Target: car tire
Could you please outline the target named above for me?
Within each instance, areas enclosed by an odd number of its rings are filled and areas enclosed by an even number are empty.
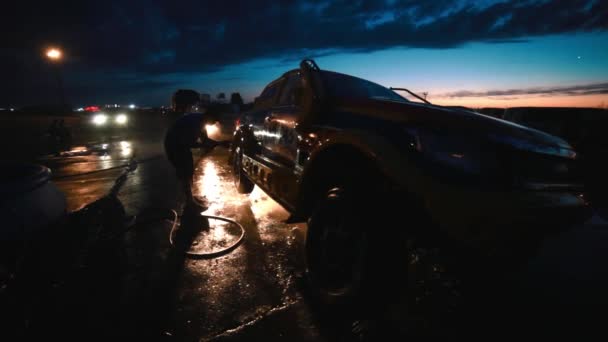
[[[404,216],[403,207],[399,213],[393,205],[404,202],[393,199],[386,199],[371,192],[354,192],[341,188],[333,188],[320,200],[309,219],[306,241],[306,276],[313,299],[326,312],[347,312],[356,319],[384,311],[392,311],[396,305],[407,317],[403,325],[410,333],[428,325],[429,318],[420,312],[429,312],[428,308],[420,308],[417,302],[436,302],[438,297],[442,298],[441,310],[453,311],[460,299],[455,280],[450,279],[442,262],[443,256],[440,248],[430,248],[424,242],[394,223],[395,215]],[[452,286],[432,293],[432,298],[423,298],[430,288],[437,288],[439,282]],[[413,210],[405,215],[419,217],[418,213]],[[416,219],[412,219],[411,223],[421,223]]]
[[[357,222],[359,211],[354,209],[354,200],[340,188],[333,188],[319,201],[308,222],[308,229],[306,239],[306,251],[307,277],[316,297],[324,304],[329,306],[345,304],[358,297],[361,293],[366,270],[368,247],[365,237],[366,231]],[[341,231],[347,223],[352,223],[347,231]],[[351,260],[333,260],[332,258],[340,259],[340,257],[351,257]],[[352,249],[346,252],[340,249],[344,247]],[[351,240],[346,244],[341,238]],[[344,274],[345,268],[349,268]]]
[[[242,194],[247,194],[252,192],[255,185],[246,175],[242,168],[242,155],[243,153],[240,147],[236,146],[232,159],[232,163],[234,176],[234,180],[237,191]]]

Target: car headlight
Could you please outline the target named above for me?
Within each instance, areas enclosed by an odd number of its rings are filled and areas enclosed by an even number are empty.
[[[124,125],[128,122],[128,118],[127,115],[123,114],[118,114],[115,118],[115,123],[120,125]]]
[[[206,124],[205,127],[206,132],[208,136],[212,136],[216,135],[219,131],[219,127],[215,123],[213,124]]]
[[[93,118],[93,123],[98,126],[101,126],[106,124],[108,119],[107,115],[103,114],[96,114]]]

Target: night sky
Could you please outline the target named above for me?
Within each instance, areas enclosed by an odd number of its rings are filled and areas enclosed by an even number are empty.
[[[61,68],[68,99],[75,106],[112,103],[147,105],[168,105],[171,93],[179,88],[189,88],[209,94],[240,92],[247,101],[253,99],[267,83],[286,71],[295,68],[303,57],[314,57],[320,67],[365,78],[387,86],[407,87],[416,92],[428,92],[429,100],[442,104],[508,107],[526,105],[561,106],[608,106],[608,0],[532,1],[443,1],[384,0],[370,1],[282,1],[278,0],[232,1],[176,1],[106,0],[102,1],[47,1],[38,3],[22,1],[2,5],[0,67],[3,81],[0,90],[0,107],[54,102],[56,93],[54,71],[42,54],[50,46],[62,48],[65,55]]]

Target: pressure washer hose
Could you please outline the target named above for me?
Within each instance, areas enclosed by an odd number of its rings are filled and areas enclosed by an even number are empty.
[[[207,259],[222,256],[234,250],[242,243],[245,234],[245,230],[243,226],[234,220],[227,218],[218,216],[201,214],[201,217],[208,219],[223,221],[235,225],[239,227],[241,231],[239,238],[231,245],[223,249],[214,252],[202,253],[187,251],[185,255],[195,258]],[[117,169],[123,169],[129,165],[127,164],[92,171],[55,177],[53,179],[61,179],[93,174],[104,172]],[[177,228],[177,223],[180,217],[174,209],[168,209],[174,215],[171,231],[170,229],[169,240],[171,246],[175,246],[173,239]],[[148,158],[139,160],[138,163],[149,162],[161,158],[161,156],[155,156]],[[128,231],[133,227],[128,227],[123,233]]]
[[[186,251],[186,255],[194,258],[198,258],[205,259],[218,257],[229,253],[238,247],[242,242],[244,238],[245,234],[245,230],[243,226],[234,220],[219,216],[209,215],[202,214],[201,217],[208,219],[223,221],[231,224],[235,225],[241,229],[241,233],[238,239],[233,243],[227,247],[217,251],[202,253]],[[171,209],[172,213],[174,214],[174,218],[171,230],[170,229],[169,240],[171,246],[175,246],[174,240],[174,236],[177,228],[178,215],[175,210]]]
[[[193,258],[202,259],[208,259],[218,257],[230,253],[235,249],[243,242],[245,234],[245,229],[241,224],[234,220],[227,218],[218,216],[201,214],[201,217],[208,219],[223,221],[236,226],[240,228],[241,232],[239,238],[233,243],[227,247],[217,251],[203,253],[188,251],[185,252],[186,255]],[[168,210],[173,217],[171,220],[172,224],[169,235],[169,242],[172,247],[176,246],[174,239],[175,235],[178,230],[178,223],[180,215],[174,209],[162,208],[154,208],[155,211],[162,210]],[[156,221],[163,219],[169,220],[165,217],[157,217],[150,220],[146,220],[143,222],[137,222],[123,232],[126,232],[138,225],[149,222]]]

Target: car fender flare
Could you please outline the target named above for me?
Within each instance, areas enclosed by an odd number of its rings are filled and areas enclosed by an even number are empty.
[[[309,213],[311,196],[311,185],[316,183],[317,169],[324,167],[318,163],[323,163],[323,156],[341,147],[347,147],[359,153],[366,159],[370,161],[372,166],[393,186],[406,191],[417,197],[422,196],[427,180],[422,171],[412,160],[408,159],[406,151],[401,151],[393,144],[385,138],[379,135],[364,131],[349,130],[351,131],[337,132],[324,140],[320,147],[313,151],[304,166],[300,179],[300,191],[296,205],[296,210],[292,218],[300,220],[305,219]]]

